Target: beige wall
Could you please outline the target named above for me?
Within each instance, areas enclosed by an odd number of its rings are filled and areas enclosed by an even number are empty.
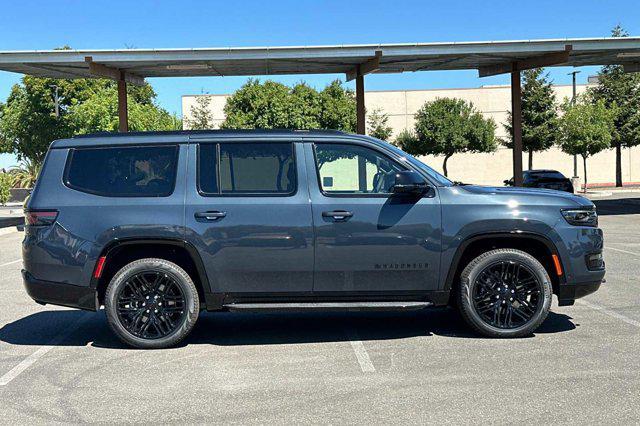
[[[376,109],[380,109],[390,117],[388,123],[393,129],[393,138],[404,129],[413,127],[415,113],[426,102],[441,97],[451,97],[460,98],[471,102],[487,117],[493,118],[497,125],[496,137],[507,137],[503,125],[507,119],[507,113],[510,109],[510,86],[485,86],[480,88],[462,89],[416,90],[398,91],[366,91],[365,102],[367,111],[371,112]],[[453,156],[448,163],[449,177],[455,180],[483,184],[500,184],[512,174],[512,153],[508,148],[500,147],[494,154],[461,154]],[[613,150],[607,150],[589,159],[587,169],[589,182],[602,184],[615,182],[615,156]],[[569,177],[573,175],[573,158],[554,147],[547,151],[534,154],[533,167],[555,169]],[[210,108],[217,127],[224,119],[224,106],[228,95],[188,95],[182,97],[182,116],[188,119],[191,107],[194,103],[197,96],[209,96],[212,100]],[[623,150],[623,182],[640,182],[640,147]],[[572,89],[570,85],[554,86],[557,102],[572,96]],[[420,159],[438,171],[442,171],[442,157],[425,156]],[[578,157],[579,163],[579,175],[583,180],[582,159]],[[577,85],[578,94],[584,92],[586,85]],[[526,169],[528,159],[526,153],[523,157],[523,163]]]

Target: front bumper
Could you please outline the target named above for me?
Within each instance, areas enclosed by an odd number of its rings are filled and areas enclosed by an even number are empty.
[[[42,304],[50,304],[82,309],[87,310],[96,311],[98,306],[96,289],[88,287],[84,287],[61,283],[39,280],[32,276],[29,272],[22,270],[23,282],[28,295],[36,302]]]
[[[603,280],[599,280],[593,282],[571,283],[560,284],[558,290],[557,296],[559,306],[568,306],[573,305],[576,299],[584,297],[597,291],[600,287]]]

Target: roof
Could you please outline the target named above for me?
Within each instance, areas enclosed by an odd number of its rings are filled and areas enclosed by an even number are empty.
[[[140,136],[169,136],[173,135],[196,136],[245,136],[249,135],[254,136],[258,136],[262,135],[269,136],[279,135],[294,136],[334,135],[348,135],[348,133],[336,130],[314,129],[307,130],[303,129],[209,129],[207,130],[186,130],[164,131],[146,131],[124,132],[100,132],[77,135],[73,137],[74,139],[83,138],[108,137],[121,138]]]
[[[66,139],[56,140],[51,144],[51,148],[68,148],[88,146],[103,146],[141,144],[150,144],[185,143],[191,140],[204,140],[213,139],[221,141],[238,141],[258,141],[265,142],[309,138],[324,138],[331,137],[369,139],[369,137],[362,135],[357,135],[334,130],[300,130],[278,129],[214,129],[210,130],[159,131],[135,132],[103,132],[79,135]]]
[[[372,58],[380,58],[375,72],[390,73],[414,71],[480,69],[561,52],[570,47],[568,58],[562,65],[576,66],[618,64],[637,64],[640,60],[640,37],[620,38],[563,39],[504,41],[428,43],[383,44],[316,46],[250,47],[163,49],[72,50],[0,51],[0,70],[9,71],[44,77],[65,78],[96,77],[90,71],[89,62],[102,65],[140,77],[168,77],[295,74],[347,73]]]

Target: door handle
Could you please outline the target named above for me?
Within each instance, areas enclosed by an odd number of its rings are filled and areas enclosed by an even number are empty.
[[[328,217],[332,218],[336,221],[345,221],[349,218],[353,216],[353,213],[348,211],[341,210],[337,210],[335,211],[326,211],[322,213],[323,218],[324,217]]]
[[[215,221],[223,218],[226,217],[226,212],[216,211],[207,211],[205,212],[196,212],[193,216],[197,219],[204,219],[210,221]]]

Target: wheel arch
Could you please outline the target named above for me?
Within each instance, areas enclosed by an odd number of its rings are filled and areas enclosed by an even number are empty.
[[[207,295],[211,294],[209,281],[204,264],[196,248],[188,242],[180,239],[162,238],[127,238],[112,241],[103,248],[100,257],[105,257],[104,270],[99,278],[92,276],[90,286],[96,290],[99,303],[103,304],[106,288],[113,276],[125,265],[137,259],[149,257],[158,257],[176,263],[190,275],[198,291],[201,301],[205,300]]]
[[[546,236],[531,232],[493,232],[472,235],[466,238],[457,248],[447,274],[444,285],[444,290],[450,292],[450,301],[457,290],[460,274],[468,262],[483,252],[499,248],[512,248],[521,250],[530,254],[540,261],[547,271],[551,279],[554,293],[557,293],[558,286],[565,282],[564,265],[555,244]],[[552,255],[556,255],[563,273],[559,276],[556,271]]]

